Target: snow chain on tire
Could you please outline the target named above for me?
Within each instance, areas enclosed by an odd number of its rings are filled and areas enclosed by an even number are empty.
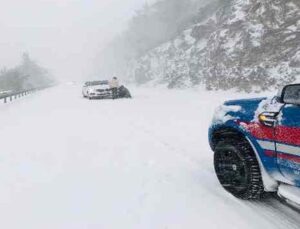
[[[221,141],[217,144],[215,148],[214,161],[215,170],[219,180],[222,186],[228,191],[235,196],[242,199],[246,200],[255,199],[259,199],[263,197],[264,191],[263,183],[261,174],[259,164],[253,151],[249,143],[244,139],[236,139],[225,139]]]

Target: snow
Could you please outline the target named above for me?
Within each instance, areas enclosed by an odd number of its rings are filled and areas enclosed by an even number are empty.
[[[216,110],[213,119],[213,123],[226,123],[227,121],[236,119],[237,118],[230,115],[229,115],[226,113],[233,112],[238,112],[242,110],[242,107],[238,106],[234,106],[220,105]]]
[[[234,8],[233,6],[234,10],[234,15],[230,21],[228,22],[230,23],[234,23],[238,21],[244,21],[247,15],[246,14],[243,8],[243,6],[247,5],[248,3],[249,5],[249,0],[235,0],[234,3]]]
[[[179,48],[181,44],[182,45],[183,44],[183,40],[178,38],[174,40],[174,46],[177,48]]]
[[[155,49],[154,50],[154,51],[161,52],[165,52],[170,49],[170,48],[172,45],[172,43],[170,42],[168,42],[161,45],[161,46]]]
[[[188,45],[193,45],[196,41],[196,39],[191,36],[192,30],[193,29],[189,29],[183,32],[184,36],[184,39]]]
[[[296,204],[300,205],[300,190],[292,186],[288,185],[280,185],[279,188],[278,192],[280,196],[284,196],[282,197],[286,198],[290,200],[293,200]]]
[[[228,56],[229,55],[235,51],[237,49],[243,48],[242,47],[242,45],[240,41],[241,39],[241,35],[240,33],[236,33],[235,35],[228,40],[223,45],[223,49],[224,47],[227,51]]]
[[[198,50],[204,50],[202,49],[206,48],[207,44],[207,40],[203,39],[202,39],[198,41],[196,47]]]
[[[262,100],[258,106],[257,110],[256,110],[253,118],[254,119],[252,120],[257,122],[258,120],[259,115],[266,111],[269,112],[273,112],[275,113],[280,112],[281,108],[283,107],[282,103],[277,102],[277,101],[274,97],[265,98],[267,99]],[[283,117],[278,117],[278,121],[281,122],[282,118]]]
[[[260,160],[258,160],[262,177],[262,179],[264,186],[264,190],[267,192],[276,192],[278,189],[279,184],[278,183],[274,178],[270,176],[263,165],[262,161]],[[249,138],[247,138],[247,139],[251,146],[254,150],[255,153],[257,157],[259,157],[259,153],[257,151],[255,147]],[[243,124],[244,123],[240,124],[243,125]]]
[[[254,47],[259,47],[261,44],[261,40],[264,33],[264,26],[262,24],[258,24],[248,23],[249,31],[249,32],[251,36],[251,41]]]
[[[154,229],[176,228],[245,229],[267,228],[278,229],[297,229],[300,223],[299,214],[275,200],[269,199],[262,202],[249,202],[236,199],[222,189],[215,177],[212,160],[213,154],[208,146],[207,131],[216,106],[226,99],[234,99],[241,96],[237,94],[192,90],[188,91],[180,90],[169,91],[157,88],[131,88],[134,100],[113,100],[91,101],[81,98],[81,86],[61,85],[29,96],[7,104],[0,104],[0,116],[1,124],[0,133],[1,143],[0,166],[1,171],[0,180],[0,228],[19,229],[66,229],[133,228]]]
[[[287,30],[289,30],[289,32],[295,32],[299,29],[298,28],[296,25],[292,25],[288,27],[287,26]]]

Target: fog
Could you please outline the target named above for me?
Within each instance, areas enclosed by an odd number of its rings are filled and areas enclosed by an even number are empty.
[[[48,68],[58,80],[77,80],[92,76],[93,70],[98,63],[95,57],[97,52],[106,46],[115,36],[126,28],[128,21],[136,11],[147,1],[143,0],[25,0],[11,0],[0,3],[0,27],[1,31],[0,44],[0,68],[7,67],[11,67],[19,63],[22,52],[28,52],[35,61]]]

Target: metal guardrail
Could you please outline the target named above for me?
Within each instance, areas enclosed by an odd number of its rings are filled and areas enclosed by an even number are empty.
[[[33,93],[40,90],[45,89],[51,86],[48,86],[46,87],[37,88],[33,89],[27,90],[16,92],[9,93],[1,95],[0,96],[0,100],[3,100],[4,102],[5,103],[13,101],[15,99],[17,99]]]

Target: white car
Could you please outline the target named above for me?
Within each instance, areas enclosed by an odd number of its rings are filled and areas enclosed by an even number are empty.
[[[83,97],[91,99],[102,98],[112,97],[112,92],[110,88],[109,83],[108,81],[93,81],[91,82],[86,82],[82,90]]]

